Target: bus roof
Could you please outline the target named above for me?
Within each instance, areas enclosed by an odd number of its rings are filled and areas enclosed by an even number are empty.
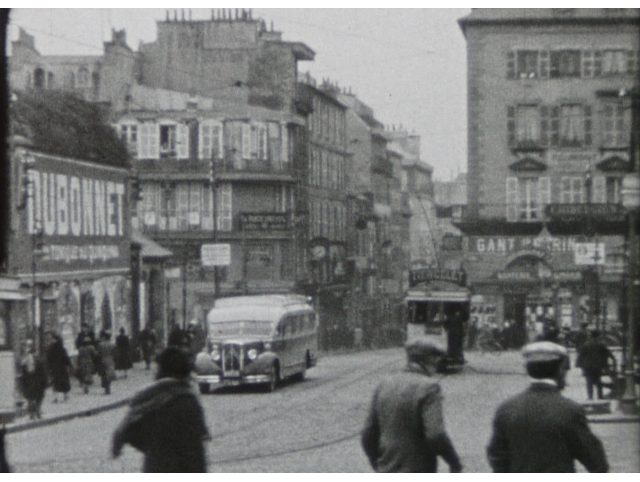
[[[207,321],[211,323],[246,320],[267,321],[274,323],[278,322],[284,314],[296,311],[312,311],[313,309],[306,301],[306,297],[295,295],[299,299],[295,299],[286,295],[267,295],[265,296],[243,296],[220,299],[216,303],[214,308],[210,310],[207,316]],[[281,297],[290,297],[285,299]]]

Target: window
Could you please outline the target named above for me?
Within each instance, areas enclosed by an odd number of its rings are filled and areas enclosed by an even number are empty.
[[[602,145],[605,147],[624,147],[628,146],[630,134],[630,119],[631,109],[624,109],[624,103],[618,99],[604,102],[601,109],[601,119]]]
[[[627,51],[620,49],[618,50],[606,50],[602,52],[602,64],[601,71],[602,75],[606,75],[625,74],[627,71]]]
[[[581,77],[581,52],[578,50],[563,50],[559,51],[551,51],[551,58],[550,78]]]
[[[560,145],[565,146],[582,146],[585,142],[585,112],[583,106],[579,105],[564,105],[560,107],[559,130],[559,135]]]
[[[217,210],[217,228],[221,231],[232,231],[232,185],[229,183],[218,184],[216,212]]]
[[[619,204],[621,201],[621,196],[622,178],[620,177],[608,176],[610,177],[606,177],[606,195],[605,202],[611,204]]]
[[[540,117],[538,107],[535,105],[518,105],[516,112],[516,140],[519,145],[534,144],[540,141]]]
[[[223,131],[221,122],[213,120],[205,120],[200,123],[199,142],[199,158],[205,160],[215,159],[219,160],[223,158]]]
[[[74,89],[75,87],[75,75],[73,71],[66,71],[64,75],[63,86],[66,89]]]
[[[157,159],[159,156],[159,143],[158,139],[159,135],[158,125],[151,122],[144,122],[139,125],[139,134],[138,159]]]
[[[121,140],[125,143],[130,154],[135,155],[137,154],[138,142],[138,128],[136,124],[120,124],[120,136]]]
[[[87,87],[89,84],[89,72],[87,68],[85,67],[81,67],[78,72],[78,77],[77,79],[79,88],[80,87]]]
[[[550,178],[546,177],[536,178],[524,178],[508,177],[506,181],[506,196],[507,220],[512,222],[519,221],[537,221],[541,219],[545,205],[549,204],[551,200],[550,191]]]
[[[561,202],[570,204],[583,203],[584,201],[584,179],[581,177],[568,177],[566,176],[561,178]]]
[[[177,131],[177,125],[160,125],[160,158],[171,157],[175,157],[177,153],[176,147]]]
[[[538,52],[533,50],[519,50],[517,53],[517,78],[533,78],[538,77]]]

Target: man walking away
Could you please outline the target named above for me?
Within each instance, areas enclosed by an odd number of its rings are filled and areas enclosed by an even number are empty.
[[[601,377],[608,366],[610,359],[614,365],[617,363],[615,357],[600,338],[600,334],[597,330],[593,330],[590,337],[582,346],[579,351],[576,365],[581,368],[586,381],[587,389],[587,395],[589,400],[593,400],[593,388],[596,387],[598,400],[603,398],[603,389]]]
[[[442,457],[448,464],[451,472],[460,472],[462,467],[455,449],[445,430],[442,409],[442,398],[440,386],[431,377],[436,371],[438,364],[447,353],[422,339],[406,345],[408,364],[404,371],[384,379],[375,390],[369,411],[361,437],[361,443],[373,469],[378,472],[437,472],[437,456]]]
[[[111,332],[108,330],[104,330],[100,335],[100,341],[97,348],[98,358],[98,371],[101,381],[101,385],[106,395],[111,394],[111,382],[116,379],[114,357],[115,347],[111,340]]]
[[[128,413],[113,435],[112,455],[118,458],[124,445],[129,444],[144,453],[144,472],[206,472],[206,462],[204,442],[210,438],[201,406],[189,383],[191,367],[188,354],[178,347],[168,347],[158,356],[158,370],[156,382],[136,394],[131,401]]]
[[[154,329],[147,325],[140,333],[139,337],[139,341],[146,369],[149,370],[150,368],[152,357],[155,352],[156,347],[157,339]]]
[[[52,341],[47,350],[46,358],[54,395],[54,403],[58,403],[58,394],[63,393],[63,401],[68,400],[68,394],[71,388],[70,381],[70,372],[72,369],[71,361],[60,336],[52,333],[51,338]]]
[[[506,401],[497,409],[493,422],[493,433],[487,449],[488,460],[494,472],[575,472],[575,460],[579,461],[589,472],[608,472],[608,464],[602,443],[589,429],[584,409],[578,404],[562,396],[560,391],[564,388],[568,356],[565,348],[555,343],[542,341],[529,344],[524,348],[523,353],[527,372],[532,380],[530,387],[522,393]]]

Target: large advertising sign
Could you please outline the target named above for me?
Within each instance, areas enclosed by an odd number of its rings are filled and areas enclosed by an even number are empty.
[[[24,205],[19,231],[22,238],[18,250],[25,248],[31,253],[34,244],[38,244],[37,271],[41,274],[64,272],[127,269],[130,263],[129,254],[130,245],[129,218],[127,203],[127,170],[47,155],[25,151],[19,154],[20,168],[18,172],[21,186],[25,186]],[[30,271],[33,267],[25,265],[20,267],[22,271]]]

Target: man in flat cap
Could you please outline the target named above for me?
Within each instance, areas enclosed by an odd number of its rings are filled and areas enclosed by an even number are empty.
[[[445,430],[443,417],[441,389],[437,382],[431,378],[446,352],[424,340],[419,340],[406,345],[408,362],[407,367],[401,372],[385,378],[376,388],[361,437],[361,443],[373,469],[378,472],[437,472],[437,456],[442,457],[448,464],[451,472],[460,472],[462,467],[455,449]]]
[[[488,460],[494,472],[575,472],[575,460],[579,461],[589,472],[608,472],[608,464],[602,444],[589,428],[584,410],[579,404],[562,396],[559,392],[565,387],[565,377],[568,366],[568,356],[565,348],[552,342],[544,341],[530,344],[524,347],[523,354],[527,372],[532,380],[528,389],[501,404],[497,410],[493,422],[493,434],[487,449]]]

